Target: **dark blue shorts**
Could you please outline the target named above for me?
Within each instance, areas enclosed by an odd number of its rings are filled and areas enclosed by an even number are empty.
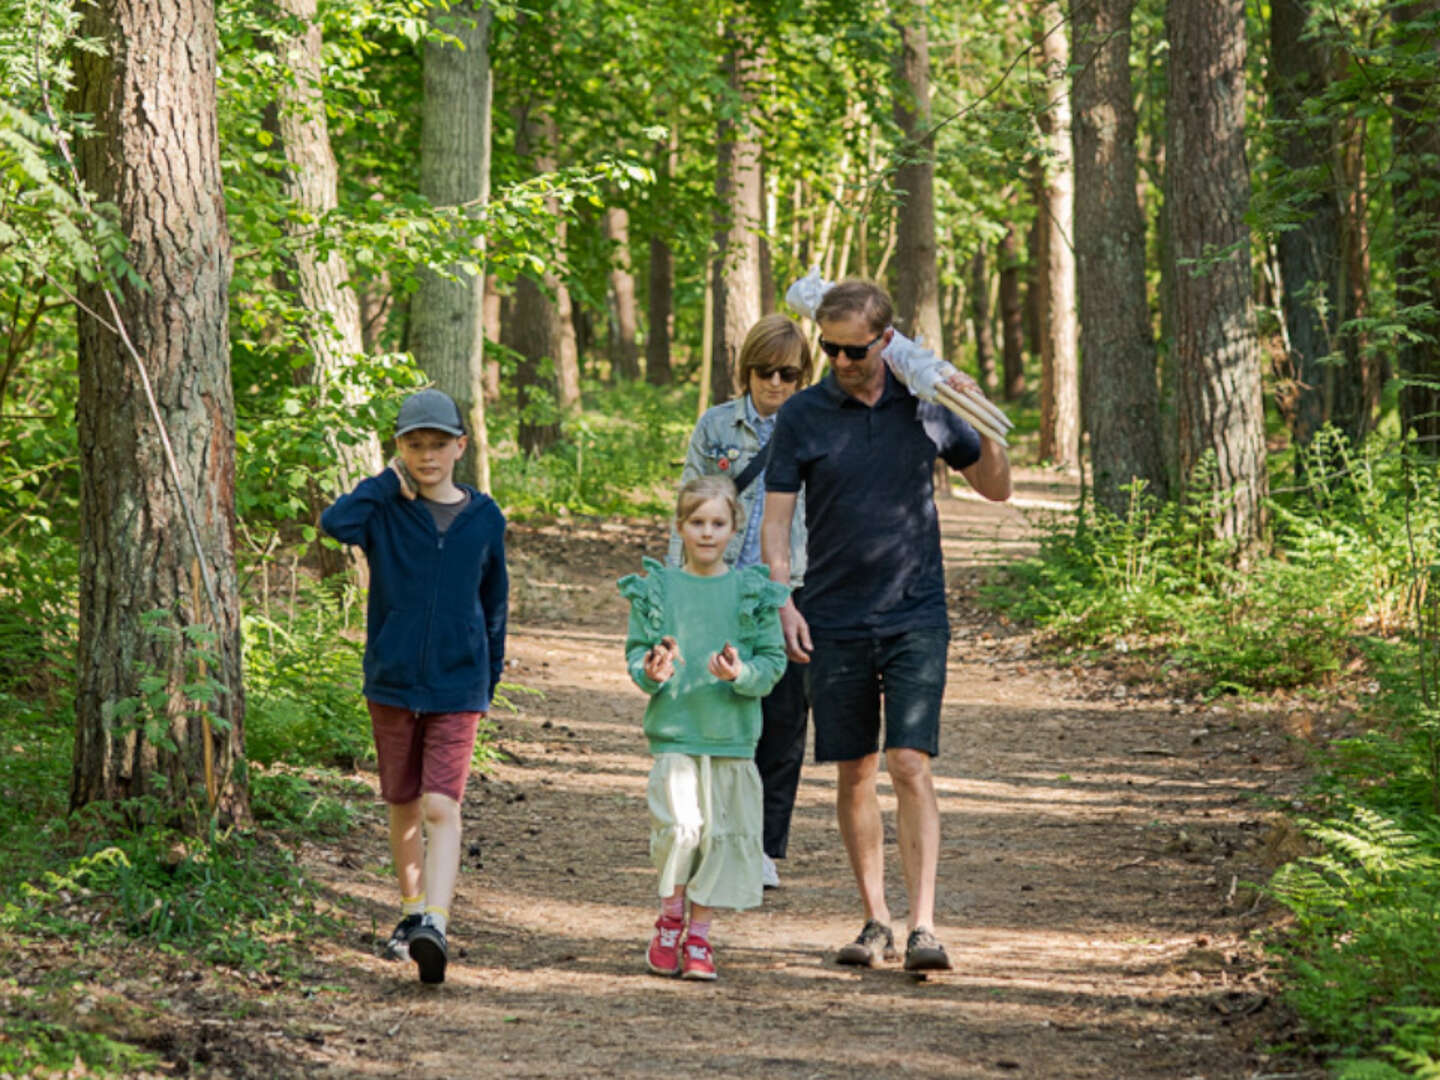
[[[808,668],[817,761],[853,761],[875,753],[879,747],[883,700],[884,749],[906,748],[924,751],[932,756],[938,754],[940,713],[945,687],[949,630],[940,628],[910,631],[894,636],[854,640],[816,639]]]

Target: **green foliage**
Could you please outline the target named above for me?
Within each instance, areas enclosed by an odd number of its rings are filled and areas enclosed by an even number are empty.
[[[1404,615],[1409,538],[1417,533],[1395,493],[1402,489],[1400,455],[1377,444],[1352,456],[1331,433],[1321,433],[1302,461],[1303,486],[1271,501],[1276,534],[1272,553],[1236,570],[1231,547],[1215,538],[1216,505],[1207,494],[1205,471],[1197,473],[1189,497],[1179,504],[1158,505],[1134,490],[1130,513],[1120,519],[1098,508],[1085,518],[1051,523],[1037,556],[1013,566],[985,593],[990,604],[1050,628],[1062,641],[1089,646],[1123,642],[1128,649],[1150,649],[1205,677],[1212,685],[1251,689],[1305,685],[1332,677],[1349,657],[1364,626],[1393,626]],[[1440,538],[1440,476],[1431,467],[1412,512],[1428,528],[1430,551]],[[1338,455],[1345,468],[1332,473]]]
[[[268,767],[279,763],[352,770],[373,755],[369,721],[362,694],[363,614],[355,600],[329,586],[313,584],[301,578],[295,600],[284,612],[272,610],[268,594],[248,606],[242,622],[247,662],[247,751],[249,758]]]
[[[0,914],[0,927],[21,946],[34,935],[51,935],[83,941],[101,939],[110,934],[145,938],[165,952],[251,969],[293,969],[298,958],[294,950],[275,946],[298,941],[300,933],[325,922],[315,906],[316,893],[292,853],[261,836],[232,830],[202,838],[188,837],[168,827],[158,801],[146,799],[113,804],[91,804],[69,822],[69,840],[84,851],[57,870],[47,870],[35,881],[7,885]]]
[[[0,1022],[0,1075],[22,1077],[82,1075],[89,1076],[122,1075],[157,1066],[160,1062],[156,1056],[113,1038],[103,1032],[84,1031],[60,1023],[7,1014]],[[86,1067],[83,1075],[72,1072],[77,1062]],[[0,1000],[6,1000],[4,986],[0,984]]]
[[[1432,819],[1413,819],[1409,826],[1358,805],[1348,815],[1311,826],[1306,832],[1321,846],[1321,853],[1284,866],[1271,881],[1268,891],[1295,915],[1294,924],[1272,939],[1271,950],[1284,961],[1288,973],[1286,999],[1328,1051],[1348,1060],[1339,1076],[1433,1075],[1440,1049],[1440,1030],[1433,1021],[1440,1015],[1440,901],[1433,886],[1440,869],[1440,830]],[[1401,1071],[1392,1069],[1376,1056],[1388,1057]]]
[[[663,514],[670,512],[675,481],[693,422],[693,389],[659,388],[637,383],[608,388],[592,385],[586,387],[586,410],[563,419],[561,443],[536,458],[519,452],[514,440],[516,420],[513,408],[493,410],[491,418],[493,484],[496,498],[509,514],[572,512],[592,514],[622,513]]]

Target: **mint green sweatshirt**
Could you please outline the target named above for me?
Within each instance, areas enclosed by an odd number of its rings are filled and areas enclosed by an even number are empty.
[[[644,558],[645,575],[629,575],[619,580],[619,590],[631,603],[626,645],[627,664],[633,681],[650,696],[643,722],[652,753],[672,752],[729,757],[752,757],[762,728],[761,700],[782,676],[787,662],[777,610],[788,597],[789,587],[770,581],[767,567],[754,566],[713,577],[702,577]],[[662,685],[647,677],[643,669],[645,654],[666,635],[676,638],[683,663],[677,662],[675,674]],[[708,660],[727,643],[734,645],[742,662],[741,674],[732,683],[719,680],[708,671]]]

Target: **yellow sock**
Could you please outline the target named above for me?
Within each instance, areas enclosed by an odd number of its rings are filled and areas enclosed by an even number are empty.
[[[425,915],[436,927],[442,934],[446,934],[448,922],[448,909],[440,906],[426,906],[424,910]]]
[[[425,905],[426,896],[423,892],[415,897],[402,897],[402,915],[406,916],[422,914],[426,910]]]

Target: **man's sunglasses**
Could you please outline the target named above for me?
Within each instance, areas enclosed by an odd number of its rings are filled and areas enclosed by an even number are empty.
[[[820,338],[818,343],[821,350],[829,357],[836,358],[842,350],[848,359],[858,361],[864,359],[870,350],[884,335],[883,331],[865,345],[842,345]]]
[[[797,382],[801,376],[801,368],[793,366],[784,366],[773,368],[751,368],[752,373],[763,382],[769,382],[774,375],[778,374],[783,382],[788,384]]]

